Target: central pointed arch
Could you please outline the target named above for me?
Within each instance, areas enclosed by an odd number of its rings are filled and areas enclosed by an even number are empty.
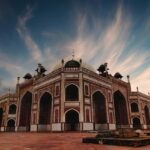
[[[40,107],[39,120],[39,124],[42,125],[46,125],[50,124],[51,120],[51,116],[52,106],[52,96],[47,92],[45,92],[41,98],[40,101]]]
[[[133,119],[133,128],[136,129],[141,129],[141,123],[139,118],[135,117]]]
[[[114,94],[114,101],[115,113],[116,121],[116,125],[128,125],[128,118],[127,109],[125,97],[123,95],[120,91],[116,91]]]
[[[99,126],[101,124],[106,124],[107,122],[106,106],[106,101],[104,95],[99,91],[98,91],[94,93],[92,97],[93,103],[93,120],[95,124],[95,126],[96,124],[95,128],[96,130],[100,128],[101,127],[96,127],[97,126]]]
[[[31,117],[31,113],[32,99],[32,94],[31,92],[27,92],[23,97],[21,101],[21,105],[20,116],[19,126],[25,128],[26,131],[30,131]]]
[[[79,113],[76,111],[72,109],[68,111],[67,111],[65,115],[65,119],[66,125],[65,130],[70,131],[75,131],[79,130]]]
[[[15,121],[13,119],[9,119],[11,120],[8,120],[7,125],[7,131],[15,131]]]
[[[0,128],[2,126],[3,118],[3,110],[4,109],[0,108]]]

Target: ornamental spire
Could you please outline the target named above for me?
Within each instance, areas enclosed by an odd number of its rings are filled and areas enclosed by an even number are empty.
[[[72,51],[72,60],[73,60],[75,56],[74,49]]]

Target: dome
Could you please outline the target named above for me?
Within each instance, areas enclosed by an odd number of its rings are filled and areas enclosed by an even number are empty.
[[[115,73],[114,77],[118,79],[121,79],[123,76],[118,72],[116,73]]]
[[[29,73],[26,73],[28,74],[24,74],[26,75],[22,78],[27,79],[31,79],[32,77],[33,76]]]
[[[65,68],[75,68],[80,67],[80,63],[78,61],[74,60],[71,60],[67,62],[66,61]]]

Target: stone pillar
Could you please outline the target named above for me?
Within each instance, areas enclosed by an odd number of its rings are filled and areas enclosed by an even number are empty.
[[[79,95],[80,109],[79,119],[80,125],[80,129],[82,132],[83,128],[81,124],[83,123],[84,119],[84,113],[83,100],[83,79],[81,71],[79,74]]]
[[[61,75],[61,98],[60,103],[61,101],[61,108],[60,106],[61,110],[60,108],[61,113],[60,117],[61,115],[60,121],[61,119],[61,123],[65,122],[65,117],[64,110],[65,96],[65,88],[64,81],[65,83],[64,74],[63,72]],[[64,125],[62,125],[62,131],[64,131]]]

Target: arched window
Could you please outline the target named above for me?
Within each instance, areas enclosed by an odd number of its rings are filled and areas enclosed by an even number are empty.
[[[131,112],[138,112],[139,111],[137,103],[132,103],[131,106]]]
[[[77,86],[70,84],[72,85],[67,86],[66,89],[66,101],[78,101],[78,98],[79,94]]]
[[[59,94],[59,88],[58,84],[55,88],[55,95],[58,96]]]
[[[85,95],[89,95],[89,90],[88,85],[85,85]]]
[[[86,122],[90,122],[89,109],[86,109]]]
[[[128,117],[126,103],[125,97],[123,95],[120,91],[116,91],[114,94],[114,101],[115,113],[116,121],[116,125],[128,125]]]
[[[58,123],[59,122],[59,118],[57,117],[59,117],[58,110],[57,108],[55,111],[55,123]]]
[[[16,114],[16,105],[12,104],[11,106],[10,104],[9,110],[9,114]]]

